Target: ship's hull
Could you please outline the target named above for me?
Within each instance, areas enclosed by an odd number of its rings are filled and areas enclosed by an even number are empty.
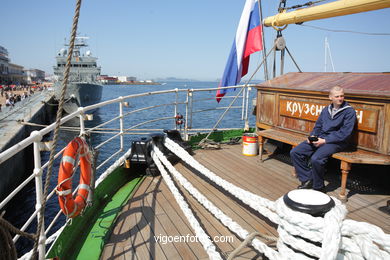
[[[98,103],[101,99],[102,93],[102,86],[98,84],[77,82],[73,82],[68,84],[66,93],[65,98],[65,103],[64,108],[65,112],[70,114],[78,109],[78,107],[83,107]],[[61,92],[61,88],[57,87],[56,96],[57,100],[61,99],[60,98]]]

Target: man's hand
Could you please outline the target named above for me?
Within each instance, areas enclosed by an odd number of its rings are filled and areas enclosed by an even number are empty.
[[[318,138],[318,141],[312,142],[312,143],[315,147],[319,147],[326,143],[326,140],[322,138]]]

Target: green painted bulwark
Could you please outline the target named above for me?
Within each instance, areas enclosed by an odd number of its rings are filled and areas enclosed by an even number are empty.
[[[130,171],[131,170],[119,167],[106,178],[96,189],[94,193],[93,205],[86,209],[83,215],[72,220],[72,224],[65,227],[47,255],[47,258],[68,259],[99,259],[102,250],[104,246],[105,237],[110,235],[112,225],[120,212],[122,207],[132,195],[138,185],[142,181],[143,177]]]
[[[250,128],[247,132],[243,129],[233,130],[219,131],[215,131],[211,133],[208,139],[212,140],[216,142],[221,142],[221,143],[225,142],[229,142],[230,140],[235,138],[240,137],[245,133],[253,133],[255,130],[255,128]],[[201,140],[207,136],[207,134],[196,134],[198,135],[191,136],[189,142],[193,150],[194,149],[198,149],[199,147],[197,146]]]

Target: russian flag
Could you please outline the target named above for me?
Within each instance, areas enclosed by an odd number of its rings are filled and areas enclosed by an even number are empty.
[[[243,76],[247,75],[249,64],[249,55],[263,49],[262,40],[262,28],[260,23],[259,6],[258,0],[247,0],[244,7],[236,33],[235,38],[223,75],[222,79],[218,87],[233,86],[238,84]],[[216,96],[218,103],[224,95],[229,91],[234,89],[218,89]]]

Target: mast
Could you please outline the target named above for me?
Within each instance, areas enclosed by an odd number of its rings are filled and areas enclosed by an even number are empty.
[[[273,26],[281,26],[289,24],[293,24],[302,23],[308,21],[328,18],[333,17],[346,15],[363,12],[382,9],[390,7],[390,0],[339,0],[331,3],[315,6],[293,11],[288,13],[285,11],[274,16],[269,17],[265,18],[263,22],[264,26],[268,27]]]
[[[328,66],[327,61],[328,53],[329,55],[329,56],[332,68],[332,72],[336,72],[335,71],[334,65],[332,57],[329,43],[327,37],[325,37],[324,50],[325,48],[325,59],[324,72],[327,72],[327,66]]]
[[[262,11],[261,1],[259,0],[258,1],[259,15],[260,19],[260,23],[262,31],[262,35],[261,39],[263,47],[262,55],[263,57],[264,63],[263,68],[264,66],[264,80],[268,81],[269,80],[268,71],[268,67],[266,55],[266,49],[264,33],[264,27],[262,22],[263,18]]]

